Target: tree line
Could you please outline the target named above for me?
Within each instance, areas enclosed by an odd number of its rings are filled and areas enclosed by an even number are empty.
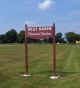
[[[7,32],[4,34],[0,34],[0,43],[24,43],[25,41],[25,32],[26,31],[22,30],[18,33],[15,29],[11,29],[11,30]],[[60,31],[59,33],[57,33],[55,37],[56,43],[70,43],[74,44],[77,42],[75,41],[80,41],[80,34],[77,34],[73,32],[69,32],[65,33],[65,34],[64,38],[63,35]],[[49,37],[50,38],[44,39],[40,39],[42,40],[36,39],[34,39],[28,38],[28,43],[52,43],[53,39]]]
[[[24,30],[21,30],[20,33],[16,33],[18,32],[14,29],[11,29],[11,30],[5,33],[6,34],[1,34],[0,37],[0,43],[24,43],[25,35],[25,34]]]

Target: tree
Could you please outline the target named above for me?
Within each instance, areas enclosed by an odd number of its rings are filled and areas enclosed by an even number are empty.
[[[1,34],[0,37],[0,43],[6,43],[6,39],[5,34]]]
[[[78,35],[75,33],[73,32],[69,32],[65,34],[65,36],[68,42],[71,43],[75,43],[78,38]]]
[[[10,31],[6,32],[6,35],[5,33],[7,43],[15,43],[17,40],[17,33],[15,29],[11,29]]]
[[[79,41],[80,41],[80,34],[76,34],[76,40]]]
[[[20,43],[24,43],[25,39],[25,31],[24,30],[20,31],[20,33],[18,35],[18,42]]]
[[[56,42],[57,42],[61,43],[62,39],[62,33],[60,32],[56,34]]]

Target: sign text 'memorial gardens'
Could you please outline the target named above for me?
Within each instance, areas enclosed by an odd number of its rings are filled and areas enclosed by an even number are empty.
[[[46,38],[53,37],[53,27],[51,26],[47,26],[43,27],[27,27],[27,37],[29,38],[38,39],[42,39]]]

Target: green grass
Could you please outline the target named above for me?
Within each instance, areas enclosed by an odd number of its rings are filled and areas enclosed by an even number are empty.
[[[0,88],[80,88],[80,46],[78,45],[57,45],[57,63],[56,70],[57,68],[56,74],[60,76],[60,78],[55,80],[53,80],[49,78],[52,74],[52,46],[50,45],[29,45],[29,73],[33,76],[31,76],[27,78],[21,76],[21,73],[22,75],[24,71],[25,73],[24,62],[24,45],[0,45]]]

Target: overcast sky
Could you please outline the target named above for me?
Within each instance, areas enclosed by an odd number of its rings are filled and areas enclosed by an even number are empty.
[[[3,32],[3,34],[12,28],[16,29],[17,31],[18,32],[23,29],[24,29],[24,26],[26,22],[29,26],[36,25],[38,26],[43,25],[52,25],[54,21],[56,25],[56,31],[59,32],[65,33],[71,31],[78,33],[80,33],[80,0],[0,0],[0,34],[2,34]]]

